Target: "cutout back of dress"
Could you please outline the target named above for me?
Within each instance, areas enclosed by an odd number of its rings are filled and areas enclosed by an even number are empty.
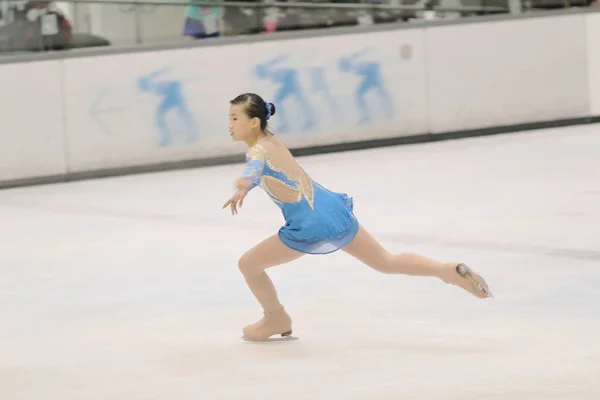
[[[254,185],[260,185],[272,199],[276,203],[280,205],[297,203],[305,199],[311,208],[314,208],[314,190],[313,181],[298,164],[289,150],[281,143],[277,137],[273,136],[251,147],[247,154],[247,167],[243,174],[244,178],[251,179]]]

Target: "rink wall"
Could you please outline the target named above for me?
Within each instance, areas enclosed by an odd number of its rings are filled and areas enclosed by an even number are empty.
[[[243,91],[255,91],[278,106],[272,127],[297,154],[479,135],[562,124],[595,122],[600,112],[600,14],[578,11],[512,18],[504,17],[481,18],[448,23],[390,25],[383,27],[340,29],[205,41],[175,48],[107,49],[56,53],[40,61],[39,55],[0,60],[1,106],[3,110],[3,133],[0,137],[0,186],[4,187],[210,164],[243,160],[244,145],[232,143],[228,131],[228,101]]]
[[[597,116],[600,115],[600,12],[586,15],[586,27],[587,31],[586,35],[587,41],[588,67],[590,98],[590,105],[591,115]]]

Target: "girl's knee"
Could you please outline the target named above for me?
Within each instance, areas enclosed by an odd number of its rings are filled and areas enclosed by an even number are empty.
[[[258,273],[262,270],[256,263],[251,260],[251,256],[247,253],[243,254],[238,261],[238,267],[242,274],[246,275],[250,275]]]
[[[381,253],[373,261],[370,266],[377,271],[384,274],[391,274],[393,269],[392,267],[393,261],[393,255],[387,251]]]
[[[246,275],[248,273],[249,269],[249,264],[247,260],[247,256],[244,254],[238,261],[238,268],[242,274]]]

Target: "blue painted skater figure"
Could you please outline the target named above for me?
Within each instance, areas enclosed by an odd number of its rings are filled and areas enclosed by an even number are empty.
[[[275,114],[275,105],[264,101],[258,94],[244,93],[230,101],[229,130],[234,141],[243,141],[248,145],[245,170],[235,182],[236,192],[222,207],[230,207],[233,216],[237,213],[249,191],[259,185],[281,210],[285,223],[277,233],[267,238],[245,253],[238,261],[238,266],[249,288],[263,309],[263,318],[243,328],[243,340],[267,340],[275,334],[289,339],[292,332],[292,320],[278,299],[277,292],[265,269],[290,262],[307,254],[320,255],[342,250],[378,272],[389,274],[436,277],[447,283],[457,285],[480,299],[492,296],[484,279],[464,264],[457,262],[441,262],[413,253],[393,254],[382,247],[359,223],[353,212],[353,200],[346,194],[332,191],[315,182],[302,168],[279,138],[267,128],[268,119]]]
[[[326,69],[323,67],[313,67],[308,70],[313,86],[312,88],[314,93],[321,93],[331,108],[332,113],[336,119],[341,119],[341,114],[338,105],[331,93],[326,77]]]
[[[355,91],[355,97],[357,105],[361,113],[361,117],[358,123],[363,124],[371,122],[371,117],[373,110],[369,108],[369,104],[373,106],[366,97],[370,91],[375,92],[379,99],[381,107],[387,118],[392,118],[394,114],[393,103],[391,96],[385,88],[385,84],[382,76],[380,63],[373,61],[362,61],[357,59],[367,53],[368,48],[352,55],[344,57],[339,60],[339,69],[344,72],[352,73],[358,76],[362,79],[358,87]]]
[[[176,113],[179,117],[185,131],[188,144],[194,142],[197,137],[197,131],[195,122],[188,108],[187,103],[182,93],[182,82],[174,80],[164,80],[157,78],[168,70],[166,68],[142,77],[138,81],[138,87],[141,92],[150,92],[162,98],[160,103],[155,112],[155,122],[161,136],[160,146],[168,146],[172,144],[173,138],[173,127],[168,123],[166,119],[169,112]]]
[[[296,100],[296,104],[299,109],[299,114],[303,120],[302,129],[309,130],[315,127],[316,123],[312,108],[302,89],[299,79],[297,70],[292,68],[277,66],[277,64],[285,60],[288,56],[282,55],[264,63],[256,66],[254,71],[256,76],[261,80],[268,80],[280,86],[274,95],[274,99],[278,104],[282,104],[287,100],[293,98]],[[288,132],[291,129],[288,115],[284,111],[283,105],[280,110],[280,117],[282,120],[278,130],[282,133]]]

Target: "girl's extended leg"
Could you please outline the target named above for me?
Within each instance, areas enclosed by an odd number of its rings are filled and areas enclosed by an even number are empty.
[[[284,245],[276,234],[266,239],[245,253],[238,262],[238,266],[243,275],[248,286],[263,308],[264,316],[261,320],[254,324],[246,326],[243,331],[246,338],[253,340],[264,340],[275,334],[291,335],[291,319],[280,302],[275,288],[265,269],[290,262],[301,257],[304,254],[291,249]]]
[[[389,274],[403,274],[415,276],[427,276],[436,277],[444,281],[461,287],[479,298],[486,298],[492,296],[484,279],[462,263],[450,262],[441,262],[413,253],[393,254],[389,252],[367,232],[361,225],[357,234],[351,243],[342,249],[370,267],[382,273]]]

